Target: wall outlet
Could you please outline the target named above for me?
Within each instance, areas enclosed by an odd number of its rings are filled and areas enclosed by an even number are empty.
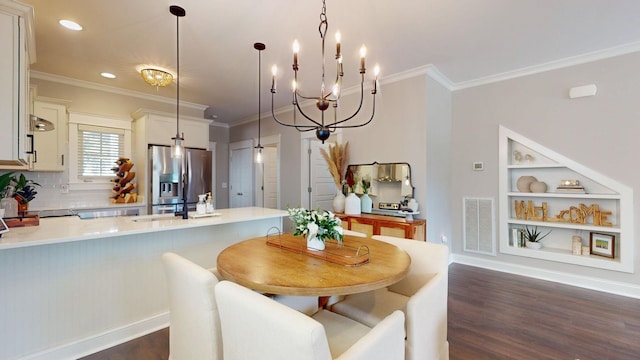
[[[448,237],[445,235],[441,235],[441,241],[443,244],[448,242]]]
[[[59,188],[60,193],[65,193],[65,194],[69,192],[69,184],[61,184]]]

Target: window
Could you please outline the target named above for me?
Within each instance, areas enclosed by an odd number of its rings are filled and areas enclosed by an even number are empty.
[[[113,168],[117,159],[124,156],[124,130],[111,128],[85,125],[78,125],[78,178],[109,177],[113,176]]]
[[[110,181],[114,176],[113,168],[116,167],[116,160],[120,157],[131,158],[132,152],[132,124],[130,119],[121,119],[99,115],[69,112],[69,190],[111,190],[113,185]]]

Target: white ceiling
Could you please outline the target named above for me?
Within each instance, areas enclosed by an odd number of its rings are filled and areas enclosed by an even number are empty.
[[[322,0],[55,0],[22,0],[35,7],[37,60],[32,70],[176,99],[176,85],[157,90],[143,82],[135,67],[145,62],[176,70],[176,18],[168,12],[169,4],[185,7],[186,17],[180,19],[180,100],[209,106],[207,115],[216,115],[219,122],[232,123],[257,114],[258,51],[253,48],[253,42],[264,42],[267,48],[262,53],[262,112],[269,111],[271,105],[269,89],[271,64],[279,64],[280,74],[277,108],[290,103],[289,88],[292,58],[291,45],[294,38],[300,41],[301,84],[310,96],[319,91],[321,46],[318,28]],[[640,50],[640,0],[436,0],[327,0],[327,78],[334,78],[335,30],[341,31],[346,88],[358,82],[358,50],[363,43],[367,46],[367,77],[371,76],[374,63],[381,65],[381,78],[432,64],[455,86],[461,86],[480,79],[604,51]],[[85,26],[83,32],[72,32],[57,25],[58,19],[71,19]],[[107,70],[119,76],[114,80],[104,79],[98,74]]]

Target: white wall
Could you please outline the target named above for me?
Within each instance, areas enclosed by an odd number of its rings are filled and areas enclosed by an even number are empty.
[[[453,112],[453,146],[451,166],[453,183],[452,197],[453,217],[453,252],[483,261],[495,261],[505,267],[513,265],[531,267],[529,275],[536,275],[536,269],[561,276],[566,275],[618,283],[631,289],[638,289],[640,274],[630,274],[501,254],[494,257],[462,252],[462,222],[461,199],[466,196],[498,198],[498,125],[502,125],[583,165],[631,187],[640,183],[640,171],[635,170],[640,144],[637,139],[640,129],[638,101],[640,77],[637,66],[640,61],[640,54],[636,53],[486,85],[455,91],[452,96]],[[595,97],[568,99],[569,88],[592,83],[599,87]],[[638,225],[639,193],[636,188],[634,196],[634,225]],[[485,171],[475,173],[470,166],[475,161],[484,161]],[[639,268],[639,246],[635,246],[635,269]]]

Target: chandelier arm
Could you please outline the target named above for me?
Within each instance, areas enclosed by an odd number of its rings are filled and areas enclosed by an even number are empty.
[[[363,102],[364,88],[364,84],[362,81],[360,85],[361,88],[360,101],[358,106],[354,113],[348,117],[338,121],[336,121],[330,126],[332,127],[343,128],[354,127],[358,127],[363,125],[349,126],[336,126],[338,125],[352,119],[353,118],[357,115],[362,108]],[[374,100],[375,98],[375,93],[374,95]],[[367,123],[370,122],[369,120]]]
[[[312,127],[315,128],[320,126],[321,128],[324,124],[316,121],[305,113],[302,109],[299,104],[300,103],[296,101],[294,105],[298,110],[301,115],[308,120],[315,124],[316,125]],[[324,112],[321,113],[324,114]]]
[[[279,124],[285,126],[289,127],[293,127],[299,130],[300,131],[310,131],[315,129],[319,126],[317,125],[302,125],[292,124],[286,123],[278,119],[275,113],[273,97],[274,97],[274,93],[272,91],[272,105],[271,110],[273,119]],[[306,130],[301,130],[299,129],[304,129],[307,128]]]
[[[355,125],[347,125],[329,126],[334,129],[341,128],[351,128],[362,127],[367,125],[373,120],[375,113],[375,94],[373,94],[372,107],[372,112],[370,118],[365,122],[361,124]]]

